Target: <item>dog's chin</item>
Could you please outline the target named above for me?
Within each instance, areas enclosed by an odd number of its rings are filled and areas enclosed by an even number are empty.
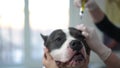
[[[64,62],[60,62],[62,68],[65,68],[63,67],[68,68],[78,68],[83,67],[83,66],[86,62],[87,59],[86,58],[85,53],[80,51],[81,52],[76,52],[69,60],[69,61],[62,63]]]

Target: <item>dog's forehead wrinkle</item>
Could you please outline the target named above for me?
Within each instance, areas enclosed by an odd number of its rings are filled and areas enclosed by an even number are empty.
[[[65,38],[65,33],[62,29],[58,29],[58,30],[53,31],[49,37],[51,37],[49,38],[53,40],[59,37]]]
[[[49,36],[47,40],[47,44],[46,44],[48,48],[49,50],[50,48],[50,51],[54,49],[59,49],[66,40],[66,36],[62,29],[58,29],[54,31],[49,35]]]
[[[75,39],[72,35],[71,37],[70,30],[68,29],[62,31],[66,34],[67,41],[69,39],[70,40],[74,40]]]

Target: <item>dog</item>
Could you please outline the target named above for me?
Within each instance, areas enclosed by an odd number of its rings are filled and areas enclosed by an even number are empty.
[[[48,48],[50,54],[56,62],[60,68],[87,68],[88,66],[89,61],[90,49],[87,44],[85,40],[85,37],[83,36],[81,31],[76,29],[77,28],[71,27],[67,28],[69,29],[57,29],[53,31],[50,35],[45,35],[41,34],[41,36],[44,41],[44,45],[47,49]]]

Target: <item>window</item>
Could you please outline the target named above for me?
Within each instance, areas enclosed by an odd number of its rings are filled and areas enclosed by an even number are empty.
[[[63,28],[67,28],[69,24],[68,25],[69,19],[69,0],[29,0],[29,4],[30,16],[30,26],[32,30],[46,30],[50,29]]]
[[[23,37],[24,17],[24,0],[0,0],[0,65],[7,65],[5,64],[9,65],[16,64],[20,64],[24,61],[22,60],[23,58],[23,49],[24,43],[23,45],[24,40]]]
[[[32,51],[31,54],[32,60],[40,61],[41,57],[42,59],[43,54],[43,50],[42,50],[44,46],[43,45],[43,41],[40,35],[40,33],[45,34],[49,34],[52,30],[61,28],[63,29],[68,28],[69,24],[69,0],[29,0],[29,7],[30,15],[29,13],[30,17],[30,21],[31,35],[31,41],[30,39],[32,49],[30,50]]]
[[[4,0],[0,0],[0,67],[1,65],[3,66],[12,65],[14,66],[18,64],[24,65],[29,67],[29,66],[34,68],[38,66],[40,68],[40,66],[42,66],[41,60],[43,55],[43,41],[40,35],[40,33],[45,34],[49,34],[52,30],[60,28],[64,28],[62,29],[68,28],[69,24],[69,0]],[[26,8],[30,10],[28,10],[29,12],[28,17],[26,15],[28,14],[23,11],[25,11],[24,9],[26,5],[30,7]],[[28,1],[28,4],[24,2],[27,1]],[[26,45],[28,43],[31,45]],[[25,18],[27,17],[28,19],[28,20]],[[26,19],[27,21],[27,24],[26,23]],[[27,36],[29,37],[24,37]],[[28,40],[27,42],[25,41]],[[27,26],[26,28],[26,24]],[[25,29],[27,28],[27,30]],[[26,31],[28,30],[28,32]],[[26,49],[27,47],[27,51]]]

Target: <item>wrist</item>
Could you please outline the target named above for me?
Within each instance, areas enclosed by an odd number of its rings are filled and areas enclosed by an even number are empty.
[[[99,49],[95,51],[103,61],[107,60],[107,58],[111,55],[112,51],[111,49],[107,47],[103,44],[102,45]]]

